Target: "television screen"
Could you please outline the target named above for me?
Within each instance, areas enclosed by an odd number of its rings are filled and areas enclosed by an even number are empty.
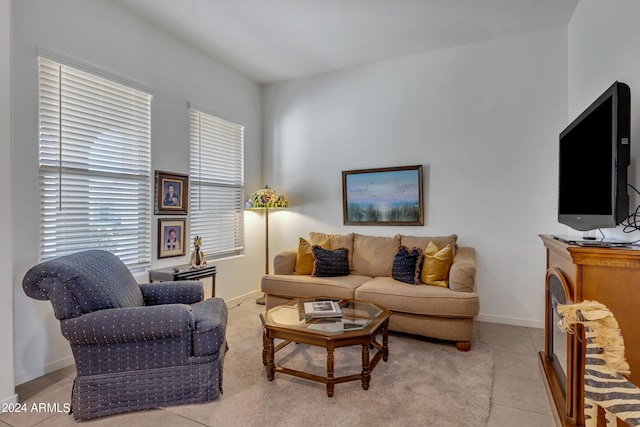
[[[588,120],[581,121],[569,132],[565,135],[560,146],[560,154],[563,178],[560,183],[559,209],[561,213],[572,214],[610,215],[612,211],[612,181],[611,166],[613,154],[610,141],[612,130],[611,116],[612,112],[612,100],[609,98],[591,113]]]
[[[628,213],[627,176],[630,153],[629,147],[630,119],[630,91],[627,84],[616,82],[592,104],[560,134],[558,217],[559,222],[581,231],[603,228],[614,227],[625,219]]]

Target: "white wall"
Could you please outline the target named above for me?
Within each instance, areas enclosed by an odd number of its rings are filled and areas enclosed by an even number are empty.
[[[14,339],[13,326],[13,296],[12,230],[11,195],[12,191],[11,178],[11,126],[10,101],[11,97],[10,78],[10,66],[11,62],[10,47],[10,33],[11,23],[10,16],[11,4],[9,0],[0,0],[0,181],[4,183],[3,190],[5,201],[0,209],[0,233],[3,237],[4,244],[0,247],[0,275],[3,279],[0,283],[0,313],[0,342],[13,344]],[[0,371],[0,404],[5,403],[15,402],[17,397],[14,390],[13,345],[0,345],[0,361],[3,367]]]
[[[21,280],[26,270],[38,262],[38,113],[37,68],[36,47],[58,52],[140,83],[155,92],[152,104],[152,169],[184,173],[189,171],[188,102],[245,125],[246,185],[249,191],[261,186],[261,121],[260,88],[257,84],[140,20],[129,12],[108,1],[64,0],[20,0],[12,2],[13,137],[12,142],[13,180],[18,186],[13,199],[15,249],[13,286],[15,310],[15,379],[18,384],[71,363],[69,346],[60,333],[59,322],[54,318],[50,303],[29,299],[21,289]],[[247,256],[217,261],[217,295],[227,299],[236,298],[257,290],[263,269],[263,223],[260,217],[247,214],[246,234]],[[188,261],[188,256],[154,261],[154,267],[182,264]],[[156,230],[156,216],[152,220],[152,230]]]
[[[419,235],[459,234],[459,244],[473,246],[477,252],[477,289],[481,300],[480,320],[543,327],[544,307],[545,250],[537,234],[565,232],[556,220],[557,174],[557,139],[567,120],[567,35],[565,26],[435,52],[386,61],[344,71],[268,86],[263,89],[264,169],[267,182],[288,196],[292,208],[272,216],[272,251],[295,248],[298,237],[314,231],[376,235],[412,234]],[[342,225],[341,171],[346,170],[424,164],[425,227],[347,227]]]
[[[640,56],[637,51],[640,44],[640,28],[637,23],[640,18],[640,2],[632,0],[619,0],[603,2],[595,0],[580,0],[568,27],[569,65],[568,75],[569,79],[569,119],[573,120],[616,80],[629,84],[631,91],[631,162],[628,172],[628,182],[640,190]],[[640,232],[635,232],[630,235],[624,234],[621,227],[603,230],[606,235],[628,241],[640,239]],[[640,201],[640,197],[633,190],[629,189],[630,201],[630,211],[634,211]]]

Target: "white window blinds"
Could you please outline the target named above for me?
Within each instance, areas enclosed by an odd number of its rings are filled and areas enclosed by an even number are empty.
[[[215,258],[243,253],[244,246],[244,126],[192,109],[190,109],[190,225],[191,241],[196,236],[202,237],[202,249],[208,258]]]
[[[39,187],[41,260],[87,249],[104,249],[118,256],[133,270],[141,270],[149,265],[151,256],[150,213],[150,111],[151,95],[65,65],[40,57],[39,62]]]

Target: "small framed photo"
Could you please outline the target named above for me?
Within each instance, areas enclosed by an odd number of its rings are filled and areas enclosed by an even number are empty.
[[[424,215],[422,181],[422,165],[342,171],[343,193],[343,221],[345,225],[424,225]]]
[[[188,175],[184,175],[160,171],[155,171],[155,214],[188,214]]]
[[[185,229],[186,219],[166,219],[162,218],[158,220],[158,259],[185,255]]]

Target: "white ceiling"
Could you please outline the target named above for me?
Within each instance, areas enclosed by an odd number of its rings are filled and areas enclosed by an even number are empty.
[[[112,0],[117,4],[172,33],[177,37],[260,83],[278,82],[359,65],[390,58],[411,55],[566,24],[570,21],[578,0]]]

